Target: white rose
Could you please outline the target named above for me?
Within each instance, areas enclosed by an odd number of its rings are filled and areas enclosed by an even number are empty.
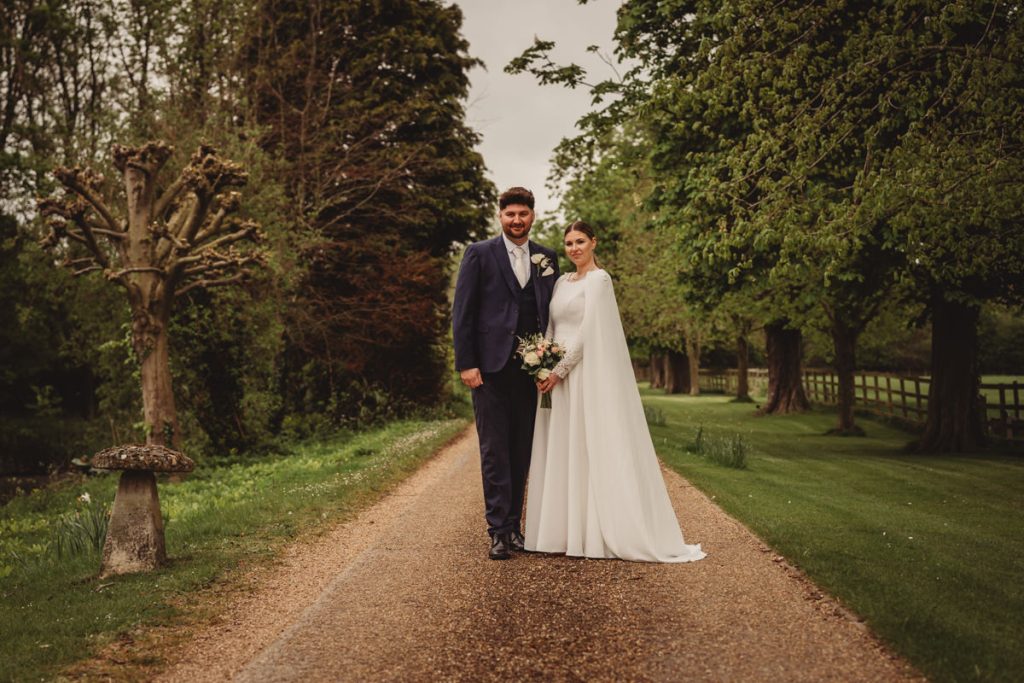
[[[537,374],[537,379],[543,381],[547,379],[551,374],[551,370],[547,369],[541,369]]]
[[[539,264],[545,259],[545,255],[541,253],[536,254],[532,255],[530,260],[535,264]]]
[[[527,353],[524,357],[524,362],[528,365],[534,366],[540,364],[540,359],[536,352],[531,351]]]

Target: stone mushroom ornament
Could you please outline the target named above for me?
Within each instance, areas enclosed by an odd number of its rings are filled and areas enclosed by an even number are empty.
[[[103,551],[101,577],[119,574],[153,570],[166,562],[164,528],[159,503],[155,472],[191,472],[194,468],[194,461],[181,453],[160,445],[131,444],[108,448],[94,455],[90,462],[93,468],[122,471],[114,502]]]

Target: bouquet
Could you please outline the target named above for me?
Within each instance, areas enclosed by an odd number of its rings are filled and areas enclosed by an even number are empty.
[[[564,348],[556,341],[549,339],[539,333],[520,339],[516,352],[523,362],[521,367],[536,381],[545,381],[564,356]],[[541,407],[551,409],[550,393],[544,393],[541,397]]]

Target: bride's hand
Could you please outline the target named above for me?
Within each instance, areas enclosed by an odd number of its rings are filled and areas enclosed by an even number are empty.
[[[549,393],[562,379],[559,375],[552,373],[545,380],[536,382],[541,393]]]

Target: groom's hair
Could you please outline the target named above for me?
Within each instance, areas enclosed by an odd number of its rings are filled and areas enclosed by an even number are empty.
[[[516,204],[528,206],[532,211],[535,202],[533,193],[525,187],[511,187],[499,196],[499,210],[504,210],[507,206]]]

